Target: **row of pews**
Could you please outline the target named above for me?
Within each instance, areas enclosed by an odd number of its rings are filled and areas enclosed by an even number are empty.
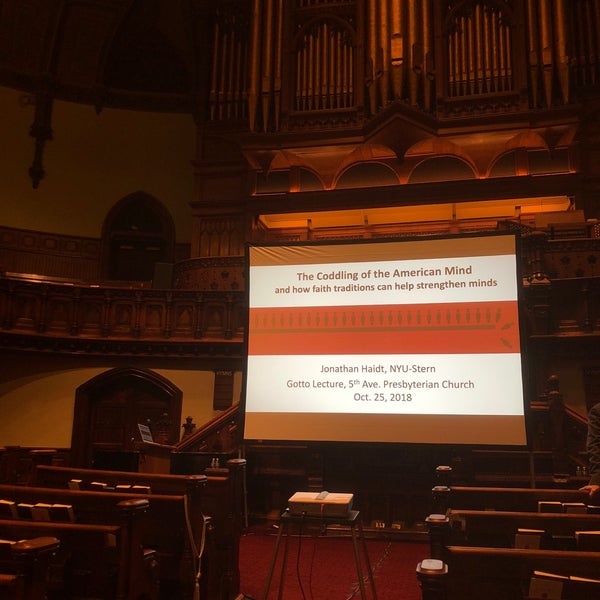
[[[36,537],[30,539],[12,540],[0,539],[0,598],[7,600],[42,600],[46,597],[49,563],[60,543],[58,539],[53,537]]]
[[[244,525],[243,518],[245,459],[231,459],[222,467],[208,468],[202,475],[180,475],[84,469],[47,465],[36,465],[27,485],[0,484],[0,536],[5,542],[0,555],[0,597],[18,600],[198,600],[234,600],[241,597],[239,590],[239,541]],[[10,593],[3,594],[4,584]]]
[[[477,487],[438,485],[432,489],[433,513],[427,518],[430,546],[429,557],[417,565],[417,576],[424,600],[586,600],[600,597],[600,507],[592,504],[587,493],[574,489],[560,489]]]

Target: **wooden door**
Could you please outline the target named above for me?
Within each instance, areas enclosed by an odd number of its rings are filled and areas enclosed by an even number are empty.
[[[138,424],[148,425],[152,431],[155,441],[165,444],[175,444],[179,439],[181,416],[182,392],[170,382],[151,370],[127,368],[119,368],[100,374],[79,387],[76,392],[71,449],[71,462],[73,466],[90,468],[98,452],[132,452],[139,443],[140,439]]]

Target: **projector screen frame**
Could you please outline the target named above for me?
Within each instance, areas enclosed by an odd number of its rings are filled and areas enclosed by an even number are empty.
[[[523,296],[522,261],[522,245],[519,232],[505,231],[487,231],[470,233],[380,238],[376,239],[336,240],[317,240],[285,242],[246,243],[246,274],[247,320],[245,330],[245,360],[240,407],[241,415],[242,436],[245,443],[276,444],[359,444],[373,444],[394,445],[412,444],[431,445],[439,447],[459,446],[464,448],[475,447],[510,449],[525,449],[530,447],[531,433],[531,412],[529,398],[529,366]],[[250,253],[253,248],[287,248],[353,246],[360,248],[373,247],[386,244],[423,243],[440,241],[447,243],[462,240],[477,240],[498,237],[506,237],[511,239],[514,247],[515,305],[518,320],[518,331],[520,368],[521,412],[515,419],[521,422],[523,432],[520,440],[516,443],[467,439],[461,440],[441,438],[438,442],[427,439],[419,439],[420,436],[377,439],[371,437],[364,439],[355,436],[339,439],[332,439],[326,435],[296,437],[287,435],[247,436],[246,431],[249,353],[251,298],[251,266]],[[445,415],[442,421],[442,427],[453,421],[452,416]],[[307,419],[319,419],[319,413],[307,413]],[[370,419],[372,415],[360,415],[363,424]],[[435,415],[431,415],[428,426],[435,424]]]

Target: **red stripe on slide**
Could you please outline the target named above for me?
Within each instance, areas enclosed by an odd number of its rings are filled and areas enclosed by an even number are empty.
[[[370,354],[493,353],[511,353],[520,351],[518,312],[517,302],[500,302],[405,305],[269,308],[250,309],[248,355]]]

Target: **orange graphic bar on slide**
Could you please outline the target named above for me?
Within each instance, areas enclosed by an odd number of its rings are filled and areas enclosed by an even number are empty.
[[[280,307],[251,309],[249,317],[248,355],[373,354],[446,354],[519,353],[520,347],[518,304],[514,301],[495,301],[482,303],[467,303],[323,307]]]

